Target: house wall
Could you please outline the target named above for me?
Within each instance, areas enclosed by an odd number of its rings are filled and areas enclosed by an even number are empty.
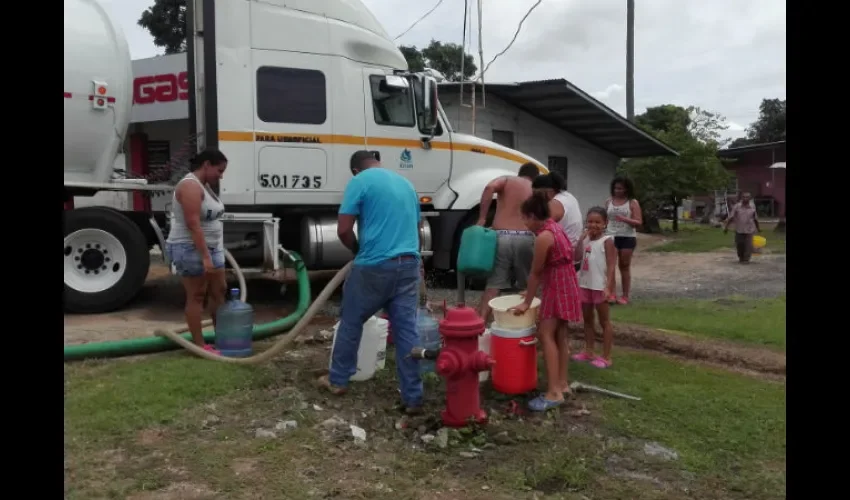
[[[567,177],[568,189],[577,199],[583,212],[595,205],[601,205],[608,196],[610,183],[616,170],[619,158],[561,129],[510,105],[493,95],[487,94],[485,107],[481,108],[479,91],[475,113],[475,136],[494,141],[494,130],[512,131],[514,136],[513,148],[531,156],[546,166],[549,156],[562,156],[568,158]],[[459,106],[459,92],[453,89],[440,88],[440,100],[455,132],[472,134],[472,108]],[[471,94],[465,90],[463,102],[468,105],[471,101]]]
[[[786,169],[773,169],[767,168],[775,162],[786,162],[786,151],[784,145],[775,149],[739,153],[733,156],[726,152],[721,153],[727,160],[726,167],[735,177],[729,188],[729,201],[730,207],[736,200],[737,192],[750,192],[757,203],[759,199],[770,198],[774,199],[776,203],[775,216],[785,216],[785,207]],[[713,200],[713,195],[695,196],[694,200],[707,203]]]

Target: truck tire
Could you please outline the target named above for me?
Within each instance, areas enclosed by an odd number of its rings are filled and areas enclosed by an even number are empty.
[[[87,314],[107,312],[120,308],[136,296],[144,283],[149,270],[150,258],[147,241],[139,227],[130,219],[118,211],[101,207],[87,207],[64,212],[64,306],[66,311]]]

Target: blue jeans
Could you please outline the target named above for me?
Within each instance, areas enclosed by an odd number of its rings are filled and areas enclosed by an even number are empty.
[[[408,407],[422,406],[423,388],[419,370],[418,360],[408,357],[411,350],[419,344],[416,322],[420,273],[420,260],[415,258],[394,258],[374,266],[354,265],[344,284],[340,323],[336,335],[329,377],[331,384],[340,387],[347,387],[350,377],[356,373],[357,355],[365,321],[382,309],[387,311],[391,325],[396,352],[396,365],[403,404]]]
[[[167,243],[166,247],[170,260],[174,265],[178,275],[182,277],[196,277],[204,275],[204,268],[202,256],[195,246],[192,242],[184,243]],[[208,247],[213,266],[217,269],[223,269],[225,266],[225,258],[223,248],[219,247]]]

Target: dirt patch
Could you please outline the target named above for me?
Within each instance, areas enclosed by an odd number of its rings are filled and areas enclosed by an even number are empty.
[[[614,327],[617,346],[626,346],[669,354],[692,360],[703,361],[723,366],[782,376],[786,375],[786,358],[785,354],[763,348],[748,347],[733,343],[709,339],[695,338],[641,326],[616,323]],[[581,328],[571,327],[572,331],[579,335],[583,334]]]
[[[178,482],[172,484],[161,490],[150,492],[144,492],[133,494],[127,497],[127,500],[205,500],[219,498],[215,493],[205,485],[201,484],[186,482]]]

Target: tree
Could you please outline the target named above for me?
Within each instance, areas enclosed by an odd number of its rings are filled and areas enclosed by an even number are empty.
[[[774,99],[763,99],[759,107],[759,117],[748,127],[746,137],[739,138],[732,142],[731,147],[738,147],[747,145],[782,141],[786,140],[786,100]]]
[[[165,49],[167,55],[186,51],[186,0],[153,0],[153,5],[144,11],[137,22],[139,26],[143,27],[152,35],[154,44]]]
[[[420,50],[413,46],[400,46],[399,48],[407,61],[410,71],[420,71],[426,67],[436,70],[443,74],[447,80],[453,82],[461,80],[461,56],[463,49],[461,45],[452,43],[443,43],[432,39],[430,43],[426,48]],[[470,80],[476,73],[477,69],[472,55],[464,54],[463,71],[463,79]]]
[[[665,105],[646,109],[645,113],[636,117],[636,123],[660,140],[679,152],[679,157],[656,157],[624,161],[619,170],[634,181],[638,199],[644,211],[644,230],[648,232],[660,232],[656,214],[661,207],[668,204],[673,206],[675,214],[685,198],[711,191],[728,183],[730,176],[717,155],[721,142],[721,132],[727,128],[725,120],[721,115],[694,107],[684,108],[673,105]],[[678,231],[678,220],[673,218],[673,230]]]
[[[400,45],[399,49],[408,63],[409,70],[415,72],[423,71],[425,67],[425,60],[421,52],[414,46],[410,46]]]

